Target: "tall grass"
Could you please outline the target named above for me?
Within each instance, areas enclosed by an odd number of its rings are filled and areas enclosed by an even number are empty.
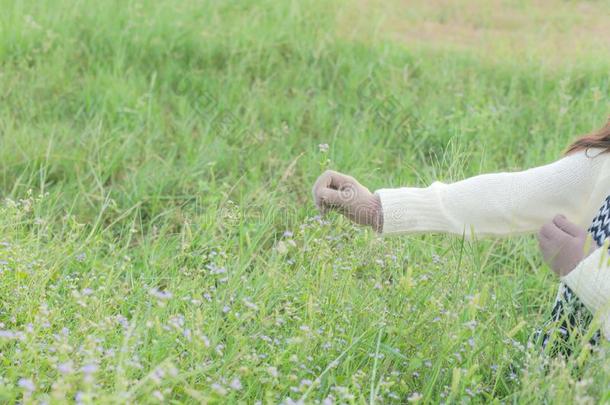
[[[425,185],[436,179],[451,181],[482,172],[525,168],[554,160],[575,135],[602,125],[610,109],[609,61],[602,58],[548,68],[534,59],[488,58],[458,49],[440,50],[396,42],[377,34],[365,40],[343,35],[338,23],[351,3],[319,1],[116,1],[88,2],[72,0],[0,1],[0,225],[0,402],[51,403],[258,402],[443,402],[607,400],[610,375],[605,346],[593,353],[582,343],[568,360],[554,359],[527,345],[531,334],[546,319],[557,282],[541,262],[532,238],[470,241],[436,234],[382,240],[338,217],[319,219],[310,200],[310,186],[324,167],[349,172],[372,189],[400,185]],[[371,34],[377,20],[371,15]]]

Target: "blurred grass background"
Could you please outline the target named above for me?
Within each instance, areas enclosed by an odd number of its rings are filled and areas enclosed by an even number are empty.
[[[350,173],[372,188],[456,180],[487,171],[516,170],[556,160],[571,140],[604,124],[610,111],[609,1],[266,1],[0,1],[0,195],[6,199],[0,217],[0,332],[0,397],[3,401],[160,402],[246,402],[331,401],[341,403],[427,401],[607,401],[610,376],[604,349],[592,354],[585,348],[566,361],[551,359],[526,346],[530,333],[546,319],[556,283],[529,238],[465,242],[457,238],[433,235],[382,240],[333,216],[328,223],[315,218],[309,188],[319,173],[328,167]]]

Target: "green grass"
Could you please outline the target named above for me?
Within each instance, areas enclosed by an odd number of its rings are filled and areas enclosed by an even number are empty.
[[[507,54],[485,57],[463,50],[441,50],[399,43],[377,34],[363,40],[342,35],[337,16],[352,5],[345,1],[152,1],[0,0],[0,341],[0,403],[80,402],[89,403],[240,403],[319,402],[332,398],[337,403],[403,403],[408,399],[435,402],[609,401],[610,365],[606,344],[595,354],[580,345],[568,360],[552,359],[527,346],[531,333],[546,320],[558,281],[542,263],[532,237],[474,241],[436,234],[382,240],[338,217],[317,219],[309,189],[324,167],[351,173],[372,189],[400,185],[425,185],[436,179],[450,181],[483,172],[525,168],[555,160],[575,136],[601,126],[610,110],[610,58],[578,59],[557,67]],[[318,144],[329,144],[328,153],[321,152]]]

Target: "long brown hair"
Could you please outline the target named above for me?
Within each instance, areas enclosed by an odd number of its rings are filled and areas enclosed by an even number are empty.
[[[565,153],[568,154],[576,151],[585,150],[591,148],[601,148],[605,149],[604,152],[610,152],[610,116],[608,121],[604,127],[590,134],[585,135],[578,139],[567,149]]]

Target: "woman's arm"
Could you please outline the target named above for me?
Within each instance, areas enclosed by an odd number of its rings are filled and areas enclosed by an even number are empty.
[[[595,314],[599,317],[604,334],[607,339],[610,339],[610,265],[607,247],[598,249],[582,261],[570,272],[566,276],[562,277],[562,281],[569,286],[585,305]]]
[[[605,337],[610,338],[610,267],[607,244],[599,248],[587,231],[558,214],[542,227],[538,235],[540,249],[545,260],[549,266],[576,295],[589,310],[600,318]]]
[[[502,235],[535,232],[556,213],[561,213],[576,223],[583,223],[591,218],[583,218],[583,208],[588,200],[605,163],[610,157],[606,154],[598,156],[596,151],[574,153],[551,164],[519,172],[484,174],[451,184],[436,182],[426,188],[411,188],[383,189],[376,191],[381,201],[383,224],[382,233],[387,235],[424,232],[444,232],[469,236],[472,232],[477,235]]]

